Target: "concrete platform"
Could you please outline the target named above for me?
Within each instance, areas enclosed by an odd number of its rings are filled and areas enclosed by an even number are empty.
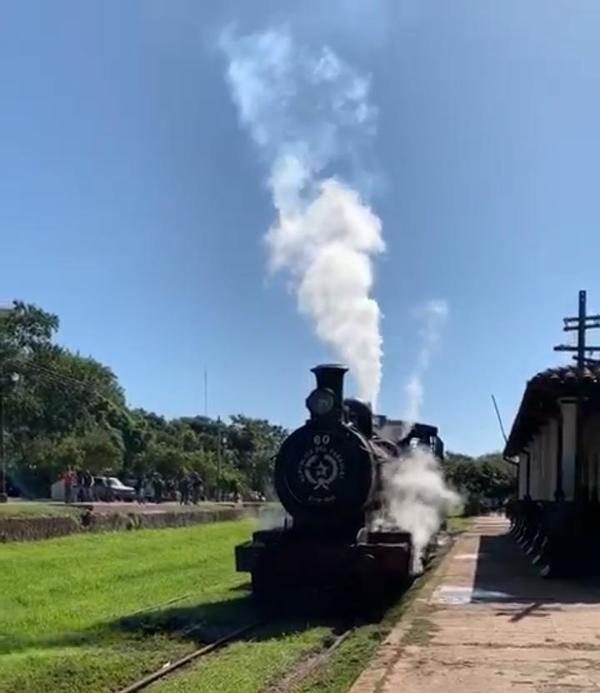
[[[415,603],[386,640],[376,658],[351,689],[352,693],[454,693],[577,693],[581,691],[600,691],[600,581],[544,581],[507,532],[509,523],[501,516],[477,518],[471,531],[461,535]]]

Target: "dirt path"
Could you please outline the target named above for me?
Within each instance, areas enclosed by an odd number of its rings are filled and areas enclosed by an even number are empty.
[[[512,538],[506,535],[508,523],[501,517],[483,517],[477,519],[472,530],[462,535],[437,570],[424,592],[387,639],[376,658],[351,689],[351,693],[538,693],[578,693],[582,691],[600,691],[600,582],[542,580]]]

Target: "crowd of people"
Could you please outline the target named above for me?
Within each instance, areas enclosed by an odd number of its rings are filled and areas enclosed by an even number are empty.
[[[76,469],[68,466],[62,476],[64,487],[64,498],[66,503],[70,503],[75,501],[84,502],[92,502],[96,500],[94,488],[94,475],[88,470]]]
[[[205,490],[202,478],[195,470],[189,473],[182,473],[176,478],[165,478],[158,472],[143,476],[139,476],[136,480],[131,482],[135,492],[134,498],[128,498],[139,503],[153,502],[158,503],[169,501],[176,501],[183,505],[196,504],[205,499]],[[65,503],[82,502],[107,501],[115,500],[115,491],[109,483],[101,483],[111,477],[96,477],[88,470],[77,469],[70,466],[64,470],[61,478],[64,486],[64,499]],[[123,495],[122,490],[129,488],[124,484],[119,495]]]
[[[202,478],[198,472],[182,472],[176,477],[164,477],[158,472],[139,476],[134,480],[129,481],[130,486],[121,484],[116,477],[95,477],[89,470],[67,467],[61,478],[64,485],[64,499],[65,503],[123,500],[134,500],[141,504],[148,503],[177,502],[181,505],[195,505],[204,500],[216,500],[239,503],[245,500],[260,502],[265,501],[265,495],[253,491],[245,497],[237,490],[228,490],[214,491],[209,497]],[[111,483],[120,485],[114,488]]]
[[[160,503],[167,500],[177,500],[181,505],[196,504],[205,499],[204,483],[198,472],[194,471],[190,473],[181,473],[177,479],[165,478],[157,472],[150,475],[138,477],[135,483],[135,491],[136,499],[140,504],[150,500],[155,503]]]

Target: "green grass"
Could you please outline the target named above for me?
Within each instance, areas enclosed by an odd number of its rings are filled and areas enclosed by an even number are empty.
[[[81,535],[38,542],[0,545],[0,693],[69,693],[113,691],[244,624],[259,618],[248,595],[247,577],[234,572],[233,547],[248,538],[255,525],[251,519],[173,529]],[[278,681],[313,651],[318,651],[332,630],[327,625],[282,620],[259,628],[227,648],[218,651],[152,685],[152,693],[258,693]],[[310,672],[292,689],[300,693],[340,693],[347,691],[416,593],[415,587],[378,622],[359,626],[322,666]],[[419,578],[416,587],[428,578]]]
[[[81,510],[71,506],[65,505],[31,501],[10,501],[6,503],[0,503],[0,518],[7,517],[19,517],[35,515],[38,516],[53,516],[69,514],[81,512]]]
[[[232,624],[251,618],[251,607],[242,586],[245,577],[234,572],[233,546],[248,537],[254,526],[253,521],[244,520],[176,529],[152,530],[96,535],[79,535],[39,542],[0,545],[0,691],[8,693],[19,691],[51,693],[112,690],[198,646],[198,642],[214,637],[215,629],[229,630]],[[191,623],[209,625],[213,630],[207,634],[196,632],[191,636],[180,633]],[[185,601],[166,605],[162,603],[184,595],[191,595]]]
[[[210,657],[202,661],[195,667],[188,669],[155,684],[148,689],[154,693],[258,693],[264,690],[268,683],[278,679],[289,670],[302,655],[319,646],[330,629],[302,624],[290,625],[286,631],[281,631],[257,633],[255,637],[245,642],[237,642],[216,656]]]
[[[383,623],[366,625],[357,629],[355,633],[343,642],[340,646],[324,664],[309,675],[294,689],[294,693],[346,693],[367,664],[374,655],[388,631]]]
[[[453,516],[448,518],[447,523],[447,527],[449,531],[454,532],[466,531],[471,527],[473,519],[472,517]]]

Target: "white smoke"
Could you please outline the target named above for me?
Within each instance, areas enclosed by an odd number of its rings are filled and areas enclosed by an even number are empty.
[[[373,279],[372,257],[384,250],[380,220],[363,201],[357,189],[326,173],[333,165],[344,164],[357,173],[358,150],[365,139],[373,134],[376,111],[369,101],[369,80],[343,61],[327,46],[314,54],[296,44],[287,29],[273,29],[241,37],[229,30],[221,36],[220,46],[228,60],[227,79],[243,125],[247,128],[269,167],[268,185],[278,217],[265,235],[271,270],[288,270],[300,312],[311,319],[318,337],[333,348],[337,356],[348,364],[357,383],[359,398],[375,403],[381,379],[381,360],[380,309],[372,297]]]
[[[432,355],[439,345],[442,329],[448,315],[448,304],[442,300],[430,300],[419,310],[419,316],[422,320],[422,327],[419,333],[421,343],[415,366],[405,387],[407,401],[405,417],[409,422],[413,423],[419,420],[424,395],[423,378],[429,367]]]
[[[401,457],[389,460],[382,465],[383,485],[383,508],[374,523],[377,528],[397,528],[411,533],[414,552],[413,572],[421,572],[424,551],[431,539],[439,529],[444,519],[452,509],[460,505],[460,497],[445,484],[442,470],[439,462],[430,450],[424,447],[414,447],[406,450]]]
[[[266,530],[284,528],[286,524],[290,519],[283,506],[279,503],[271,503],[271,504],[264,506],[259,509],[258,520],[258,526],[259,530]]]

